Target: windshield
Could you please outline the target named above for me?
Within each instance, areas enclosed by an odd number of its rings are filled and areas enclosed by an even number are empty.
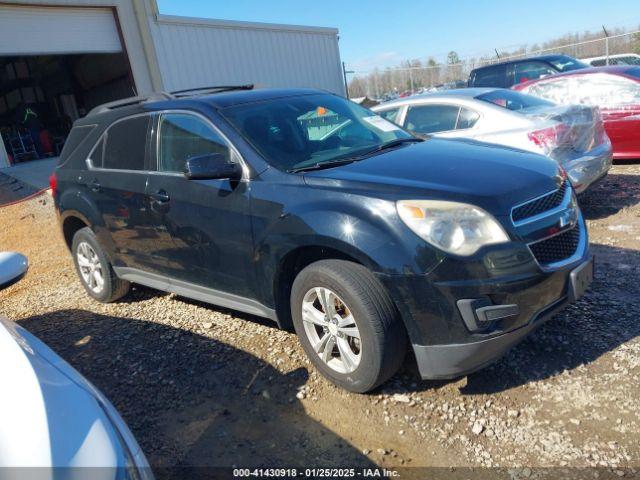
[[[222,112],[229,122],[276,168],[287,171],[340,160],[361,155],[391,141],[413,137],[396,125],[368,110],[343,98],[328,94],[315,94],[300,96],[291,96],[226,108]]]
[[[560,72],[563,72],[585,68],[589,68],[589,65],[571,57],[567,56],[558,56],[547,60]]]
[[[474,97],[477,99],[497,105],[513,111],[524,110],[530,108],[548,106],[552,106],[553,103],[531,95],[522,94],[511,90],[502,89],[493,91]]]

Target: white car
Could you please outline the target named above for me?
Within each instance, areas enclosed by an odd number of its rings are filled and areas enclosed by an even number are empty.
[[[60,478],[97,478],[107,480],[151,480],[153,476],[145,456],[123,420],[108,400],[81,375],[37,338],[7,318],[0,317],[0,456],[1,477],[6,479],[21,478],[53,479]],[[25,256],[14,253],[0,252],[0,289],[12,284],[26,273],[27,263]]]
[[[432,136],[450,138],[463,138],[507,146],[542,154],[554,159],[564,168],[576,192],[581,193],[590,185],[606,175],[612,163],[612,148],[597,107],[579,106],[560,106],[545,100],[511,90],[496,88],[465,88],[415,96],[386,103],[373,107],[373,111],[419,136]]]
[[[622,54],[608,55],[608,65],[640,65],[640,55],[632,53],[626,53]],[[582,61],[594,67],[603,66],[607,65],[607,56],[600,56],[598,57],[594,57],[582,59]]]

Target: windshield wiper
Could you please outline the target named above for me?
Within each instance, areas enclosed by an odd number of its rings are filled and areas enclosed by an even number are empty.
[[[402,138],[389,141],[382,144],[368,152],[363,155],[367,155],[395,147],[401,145],[405,143],[412,143],[423,142],[425,139],[414,137],[407,138]]]
[[[356,161],[356,158],[346,158],[348,159],[335,160],[337,161],[320,162],[310,165],[287,170],[288,173],[297,173],[307,171],[326,169],[348,164]]]
[[[414,137],[410,137],[408,138],[401,138],[386,142],[374,148],[363,153],[326,162],[320,162],[310,165],[296,168],[288,170],[288,173],[297,173],[307,171],[326,169],[348,164],[365,158],[381,151],[399,146],[405,143],[414,143],[423,142],[423,139]]]

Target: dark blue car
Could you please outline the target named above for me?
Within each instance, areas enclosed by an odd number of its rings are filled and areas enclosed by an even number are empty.
[[[567,179],[555,161],[522,151],[461,140],[419,139],[375,114],[343,98],[317,90],[252,90],[245,86],[208,91],[181,92],[129,99],[99,107],[75,123],[51,182],[63,234],[87,293],[103,303],[118,300],[136,283],[275,320],[281,328],[295,329],[309,358],[328,379],[349,390],[363,393],[383,383],[398,370],[410,343],[423,378],[450,378],[469,373],[495,360],[564,305],[580,296],[591,282],[592,269],[584,220]]]

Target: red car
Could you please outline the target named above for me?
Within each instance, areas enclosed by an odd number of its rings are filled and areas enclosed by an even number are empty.
[[[550,76],[515,85],[512,88],[521,92],[541,97],[558,104],[585,104],[598,106],[602,114],[606,131],[612,143],[614,160],[640,159],[640,67],[631,65],[599,67],[577,70]]]

